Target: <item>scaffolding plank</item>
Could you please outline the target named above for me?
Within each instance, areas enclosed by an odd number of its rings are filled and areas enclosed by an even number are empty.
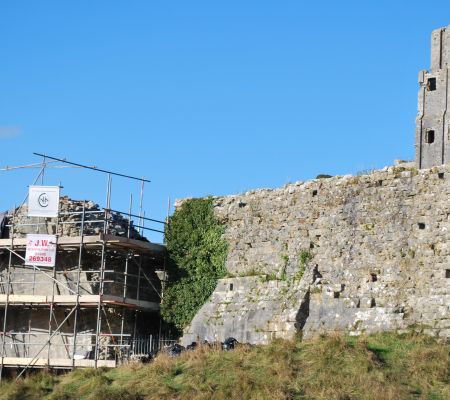
[[[128,248],[135,249],[139,249],[144,250],[150,252],[165,252],[165,245],[145,241],[127,238],[109,234],[100,234],[101,238],[111,245],[115,245]]]
[[[87,235],[83,236],[83,244],[89,246],[101,246],[104,240],[109,245],[144,251],[152,253],[161,253],[165,251],[165,245],[154,243],[108,234],[100,234],[98,235]],[[58,236],[58,246],[64,247],[67,246],[79,246],[81,240],[81,236]],[[15,247],[26,247],[27,241],[25,237],[23,238],[14,238],[13,245]],[[11,238],[7,238],[5,239],[0,239],[0,247],[11,247]]]
[[[55,359],[39,358],[35,359],[27,357],[3,357],[4,367],[17,367],[26,366],[30,363],[30,367],[38,368],[37,367],[45,368],[43,367],[64,368],[72,368],[73,364],[73,361],[75,361],[75,367],[95,368],[95,360],[83,359],[79,360],[65,359]],[[114,368],[117,364],[115,360],[97,360],[97,367],[103,367]]]
[[[72,237],[70,236],[58,236],[58,246],[73,245],[79,245],[80,243],[81,237],[77,236]],[[101,240],[102,240],[100,235],[87,235],[83,237],[83,242],[86,244],[97,244],[97,243],[101,244]],[[22,237],[20,238],[14,238],[13,245],[15,247],[26,247],[27,241],[26,237]],[[11,247],[11,237],[6,239],[0,239],[0,247]]]
[[[113,305],[127,306],[133,308],[138,308],[143,309],[149,311],[158,311],[160,307],[159,302],[151,302],[147,301],[128,298],[123,299],[123,297],[116,296],[110,295],[103,295],[103,302]]]
[[[121,296],[105,295],[102,298],[102,303],[114,306],[123,306],[133,308],[137,308],[149,311],[155,311],[159,310],[159,303],[120,297]],[[36,305],[49,305],[52,301],[52,296],[38,295],[9,295],[9,305],[16,305],[31,304]],[[54,302],[57,305],[75,305],[77,301],[77,295],[54,295]],[[86,307],[89,306],[97,306],[100,300],[100,295],[79,295],[79,304]],[[0,294],[0,305],[6,303],[7,298],[7,294]]]

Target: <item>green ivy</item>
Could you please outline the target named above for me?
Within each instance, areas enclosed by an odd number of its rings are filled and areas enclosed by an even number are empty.
[[[166,322],[173,323],[180,331],[187,326],[200,308],[208,299],[216,287],[218,280],[226,275],[225,262],[228,250],[226,241],[223,239],[224,227],[217,219],[214,214],[212,197],[204,199],[192,199],[185,201],[169,220],[165,236],[165,242],[168,252],[170,261],[168,266],[169,280],[165,289],[161,309],[162,315]]]

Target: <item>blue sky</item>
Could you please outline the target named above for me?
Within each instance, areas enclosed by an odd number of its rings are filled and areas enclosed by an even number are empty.
[[[146,186],[144,204],[147,216],[164,218],[167,207],[167,198],[230,194],[254,188],[281,186],[289,182],[310,179],[321,173],[341,175],[392,164],[395,158],[413,159],[418,70],[429,68],[430,36],[432,29],[450,24],[450,3],[446,1],[357,1],[121,1],[32,1],[0,2],[0,166],[27,164],[40,161],[32,152],[42,152],[86,164],[148,178],[153,182]],[[45,184],[63,184],[63,193],[78,199],[88,198],[104,205],[106,177],[100,173],[54,169],[46,174]],[[0,209],[7,209],[22,200],[38,170],[0,172]],[[138,196],[139,184],[114,177],[112,207],[127,210],[130,191]]]

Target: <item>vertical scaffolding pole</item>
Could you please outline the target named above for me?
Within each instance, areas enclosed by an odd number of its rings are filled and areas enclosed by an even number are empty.
[[[138,275],[137,295],[137,301],[141,300],[140,299],[140,283],[141,279],[142,261],[142,254],[140,254],[139,268]],[[137,324],[137,316],[138,314],[136,309],[135,313],[134,326],[133,332],[133,336],[134,340],[136,338]]]
[[[55,265],[53,268],[52,292],[52,293],[49,311],[49,321],[48,336],[48,340],[47,357],[48,365],[51,365],[50,362],[51,340],[52,336],[52,318],[54,311],[54,301],[57,277],[56,268],[57,270],[57,264],[55,261]],[[57,245],[58,239],[59,217],[58,215],[56,222],[56,248],[58,248],[58,243]],[[56,322],[56,318],[55,316],[55,320]]]
[[[142,229],[143,223],[143,201],[144,191],[144,187],[145,181],[143,176],[141,181],[140,200],[140,210],[139,215],[140,217],[139,222],[139,226],[141,227],[139,231],[141,236],[143,235],[143,227]]]
[[[46,164],[46,156],[43,157],[42,168],[41,181],[41,185],[44,185],[44,179]]]
[[[95,356],[95,368],[99,367],[98,366],[99,348],[99,338],[101,331],[101,319],[102,299],[104,288],[104,275],[106,255],[106,242],[104,238],[102,241],[102,247],[101,262],[100,271],[99,294],[99,298],[97,308],[97,321],[95,343],[96,341]],[[111,189],[111,174],[108,174],[108,178],[106,200],[106,207],[105,211],[103,233],[106,234],[108,227],[108,215],[110,207]]]
[[[159,342],[159,348],[161,348],[161,346],[162,324],[163,319],[161,313],[161,307],[163,302],[165,285],[166,283],[166,256],[164,253],[163,264],[163,278],[161,282],[161,287],[160,306],[160,318],[158,338]]]
[[[78,315],[79,309],[80,287],[80,282],[82,263],[82,257],[84,238],[85,209],[85,201],[83,201],[82,215],[80,231],[81,231],[79,249],[78,265],[77,272],[76,295],[76,307],[74,317],[74,330],[73,337],[72,360],[72,366],[74,369],[75,365],[76,343],[77,337],[77,333]]]
[[[3,373],[5,352],[5,344],[6,338],[7,320],[9,303],[10,289],[10,278],[12,259],[12,252],[9,252],[8,268],[6,275],[6,299],[4,311],[4,315],[2,337],[1,361],[0,370],[0,381],[1,383]],[[14,208],[14,212],[12,216],[11,229],[10,233],[11,237],[11,243],[10,245],[12,250],[14,247],[14,229],[15,215],[16,205]]]
[[[124,279],[123,296],[123,302],[125,302],[127,295],[128,274],[129,254],[128,252],[127,255],[125,263]],[[126,311],[124,307],[122,309],[121,323],[120,340],[120,353],[122,352],[123,346],[123,335],[124,329],[125,315]],[[131,228],[132,206],[132,193],[130,193],[130,198],[128,222],[128,226],[127,237],[130,238],[131,232]]]

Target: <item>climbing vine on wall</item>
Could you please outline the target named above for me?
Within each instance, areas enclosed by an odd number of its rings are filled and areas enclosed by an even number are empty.
[[[222,237],[224,230],[224,226],[218,222],[214,214],[212,197],[204,199],[192,199],[185,201],[170,218],[165,237],[166,244],[170,259],[168,268],[169,280],[165,289],[161,309],[164,320],[173,324],[180,330],[187,326],[196,313],[213,292],[219,279],[226,275],[225,262],[227,254],[227,243]]]

